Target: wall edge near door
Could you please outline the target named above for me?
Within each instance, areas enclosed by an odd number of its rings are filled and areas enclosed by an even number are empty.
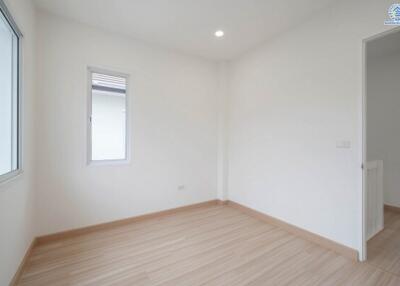
[[[222,202],[228,205],[241,211],[246,214],[264,221],[270,224],[277,226],[286,231],[319,245],[323,247],[331,250],[341,255],[354,261],[358,261],[358,251],[354,249],[311,232],[301,228],[293,225],[271,216],[235,202],[229,200]]]

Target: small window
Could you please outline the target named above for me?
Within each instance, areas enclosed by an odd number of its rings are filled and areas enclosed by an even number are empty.
[[[8,179],[18,174],[21,169],[21,141],[20,105],[19,58],[20,40],[21,34],[3,2],[0,0],[0,182]]]
[[[89,68],[90,82],[89,119],[89,163],[94,162],[122,162],[128,160],[128,142],[127,125],[128,119],[127,90],[127,76],[117,73],[105,71]]]

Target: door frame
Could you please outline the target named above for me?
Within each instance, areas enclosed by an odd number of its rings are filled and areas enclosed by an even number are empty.
[[[367,261],[367,222],[366,220],[367,216],[366,185],[367,183],[366,178],[367,168],[365,167],[367,163],[367,80],[366,76],[367,68],[367,52],[366,48],[368,42],[379,39],[394,33],[400,32],[400,27],[395,27],[388,30],[362,40],[362,167],[361,165],[362,171],[362,247],[359,259],[361,261]]]

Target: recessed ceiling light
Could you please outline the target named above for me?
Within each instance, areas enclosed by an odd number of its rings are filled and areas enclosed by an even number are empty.
[[[218,30],[215,32],[215,36],[219,38],[224,36],[224,31],[220,30]]]

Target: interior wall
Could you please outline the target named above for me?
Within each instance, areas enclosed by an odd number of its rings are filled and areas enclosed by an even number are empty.
[[[362,247],[362,174],[361,170],[362,154],[362,40],[390,28],[382,23],[388,18],[387,11],[392,2],[385,0],[351,1],[340,1],[325,9],[305,23],[246,54],[232,63],[232,76],[230,80],[229,127],[228,144],[229,154],[229,195],[230,199],[360,251]],[[341,148],[349,142],[351,148]]]
[[[45,234],[124,218],[214,199],[217,195],[217,79],[217,66],[213,62],[161,49],[81,24],[57,18],[41,12],[38,21],[38,151],[37,163],[40,167],[37,180],[38,200],[38,234]],[[124,165],[102,166],[86,166],[87,69],[88,65],[130,74],[129,99],[130,109],[131,163]]]
[[[33,238],[35,233],[33,188],[34,140],[34,123],[35,89],[34,72],[35,58],[34,53],[35,43],[35,13],[31,1],[25,0],[6,0],[5,2],[24,36],[22,42],[22,70],[23,84],[22,88],[23,138],[23,145],[22,149],[23,159],[23,173],[10,181],[5,182],[0,184],[0,285],[8,285],[15,273]]]
[[[400,123],[400,95],[399,90],[400,68],[400,50],[394,53],[384,54],[377,56],[367,56],[367,158],[368,161],[383,160],[383,179],[384,203],[390,205],[400,207]]]

